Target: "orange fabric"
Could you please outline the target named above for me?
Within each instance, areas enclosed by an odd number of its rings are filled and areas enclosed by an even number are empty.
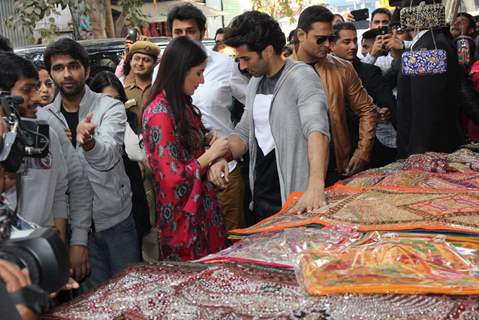
[[[338,190],[351,191],[352,196],[312,212],[301,214],[287,214],[287,208],[297,200],[303,194],[298,192],[292,193],[287,200],[281,211],[249,228],[232,230],[231,233],[237,235],[246,235],[255,233],[279,231],[287,228],[318,224],[328,226],[338,224],[351,224],[357,227],[359,231],[392,231],[421,229],[428,230],[458,231],[479,234],[479,225],[472,225],[465,222],[454,223],[451,219],[441,222],[431,215],[429,219],[425,218],[421,222],[419,215],[425,216],[430,209],[423,207],[414,208],[417,212],[418,217],[414,221],[404,222],[386,221],[380,224],[363,224],[350,221],[338,220],[332,211],[354,207],[359,208],[366,203],[374,212],[375,206],[389,204],[388,209],[394,208],[393,196],[405,198],[413,202],[420,195],[431,200],[450,198],[447,204],[445,199],[443,206],[466,202],[470,206],[474,205],[468,215],[479,218],[479,192],[460,189],[439,189],[398,186],[373,186],[365,188],[347,186],[339,183],[327,189],[326,193]],[[381,201],[371,201],[363,200],[372,195],[380,197]],[[381,212],[381,208],[377,208],[375,218],[386,214],[386,212]],[[436,205],[424,200],[422,205],[432,207]],[[396,212],[405,212],[401,207]],[[364,198],[357,200],[358,196]],[[458,212],[458,216],[463,216]]]
[[[412,235],[398,237],[393,234],[389,235],[375,234],[375,238],[342,250],[307,250],[299,255],[299,281],[309,294],[316,295],[351,293],[365,293],[374,294],[383,293],[420,294],[445,294],[458,295],[479,294],[479,278],[473,274],[477,266],[461,254],[454,245],[440,238],[428,238]],[[475,246],[469,248],[477,254],[479,247],[476,241]],[[460,248],[462,243],[455,243]]]

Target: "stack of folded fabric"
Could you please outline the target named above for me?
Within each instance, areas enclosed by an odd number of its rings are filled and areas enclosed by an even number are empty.
[[[229,236],[239,240],[230,247],[192,263],[177,263],[163,262],[152,265],[138,265],[128,268],[98,289],[54,310],[42,318],[49,319],[277,319],[381,320],[386,319],[408,320],[479,319],[479,154],[467,149],[462,149],[452,154],[426,153],[393,163],[385,167],[366,171],[340,182],[325,191],[329,205],[304,214],[289,214],[286,209],[300,197],[300,193],[292,193],[281,211],[249,228],[233,230]]]

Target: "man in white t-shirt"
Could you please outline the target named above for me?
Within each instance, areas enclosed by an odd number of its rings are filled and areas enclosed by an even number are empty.
[[[238,66],[232,58],[205,48],[207,55],[207,65],[204,73],[205,83],[199,86],[192,97],[194,105],[200,109],[204,126],[221,137],[230,135],[234,128],[231,118],[231,110],[233,102],[233,97],[245,104],[245,92],[249,79],[240,72]],[[229,182],[224,190],[217,195],[221,204],[227,229],[234,229],[242,226],[244,219],[244,202],[245,186],[240,172],[240,168],[236,161],[229,162],[230,175]],[[195,41],[201,42],[204,37],[206,29],[206,18],[201,11],[190,3],[173,8],[168,14],[167,23],[173,37],[186,36]]]

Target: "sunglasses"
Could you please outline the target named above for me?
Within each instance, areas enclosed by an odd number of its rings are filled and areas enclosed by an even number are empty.
[[[337,38],[333,35],[328,35],[326,36],[318,36],[316,41],[317,45],[319,45],[325,42],[325,41],[332,42]]]

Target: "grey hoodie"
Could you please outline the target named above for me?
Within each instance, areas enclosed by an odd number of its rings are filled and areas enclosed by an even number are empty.
[[[308,146],[308,137],[313,132],[320,132],[330,138],[326,98],[325,93],[318,75],[312,67],[303,63],[287,59],[282,73],[275,87],[271,104],[269,121],[276,150],[276,163],[278,171],[282,200],[283,204],[290,193],[295,191],[304,192],[307,187],[309,179]],[[248,145],[250,160],[249,180],[252,193],[254,188],[256,153],[255,133],[252,110],[256,93],[262,77],[255,77],[250,80],[246,97],[245,111],[240,122],[235,129],[235,133]]]
[[[89,112],[93,113],[92,122],[97,126],[94,133],[96,143],[94,148],[87,152],[77,145],[76,150],[70,142],[71,148],[66,148],[71,158],[80,159],[81,167],[86,170],[89,183],[93,192],[93,220],[96,232],[105,230],[123,221],[130,215],[132,207],[130,182],[124,168],[122,157],[122,149],[125,128],[127,120],[125,109],[121,102],[101,94],[93,92],[85,85],[85,93],[80,103],[79,116],[79,121],[83,120]],[[43,108],[41,114],[37,114],[38,118],[47,120],[52,128],[66,137],[64,131],[68,125],[61,111],[61,96],[59,93],[53,103]],[[71,210],[76,210],[75,206],[80,204],[70,203]],[[75,212],[71,211],[72,225]],[[92,198],[84,198],[83,201],[89,202]],[[76,191],[71,190],[72,195]]]

